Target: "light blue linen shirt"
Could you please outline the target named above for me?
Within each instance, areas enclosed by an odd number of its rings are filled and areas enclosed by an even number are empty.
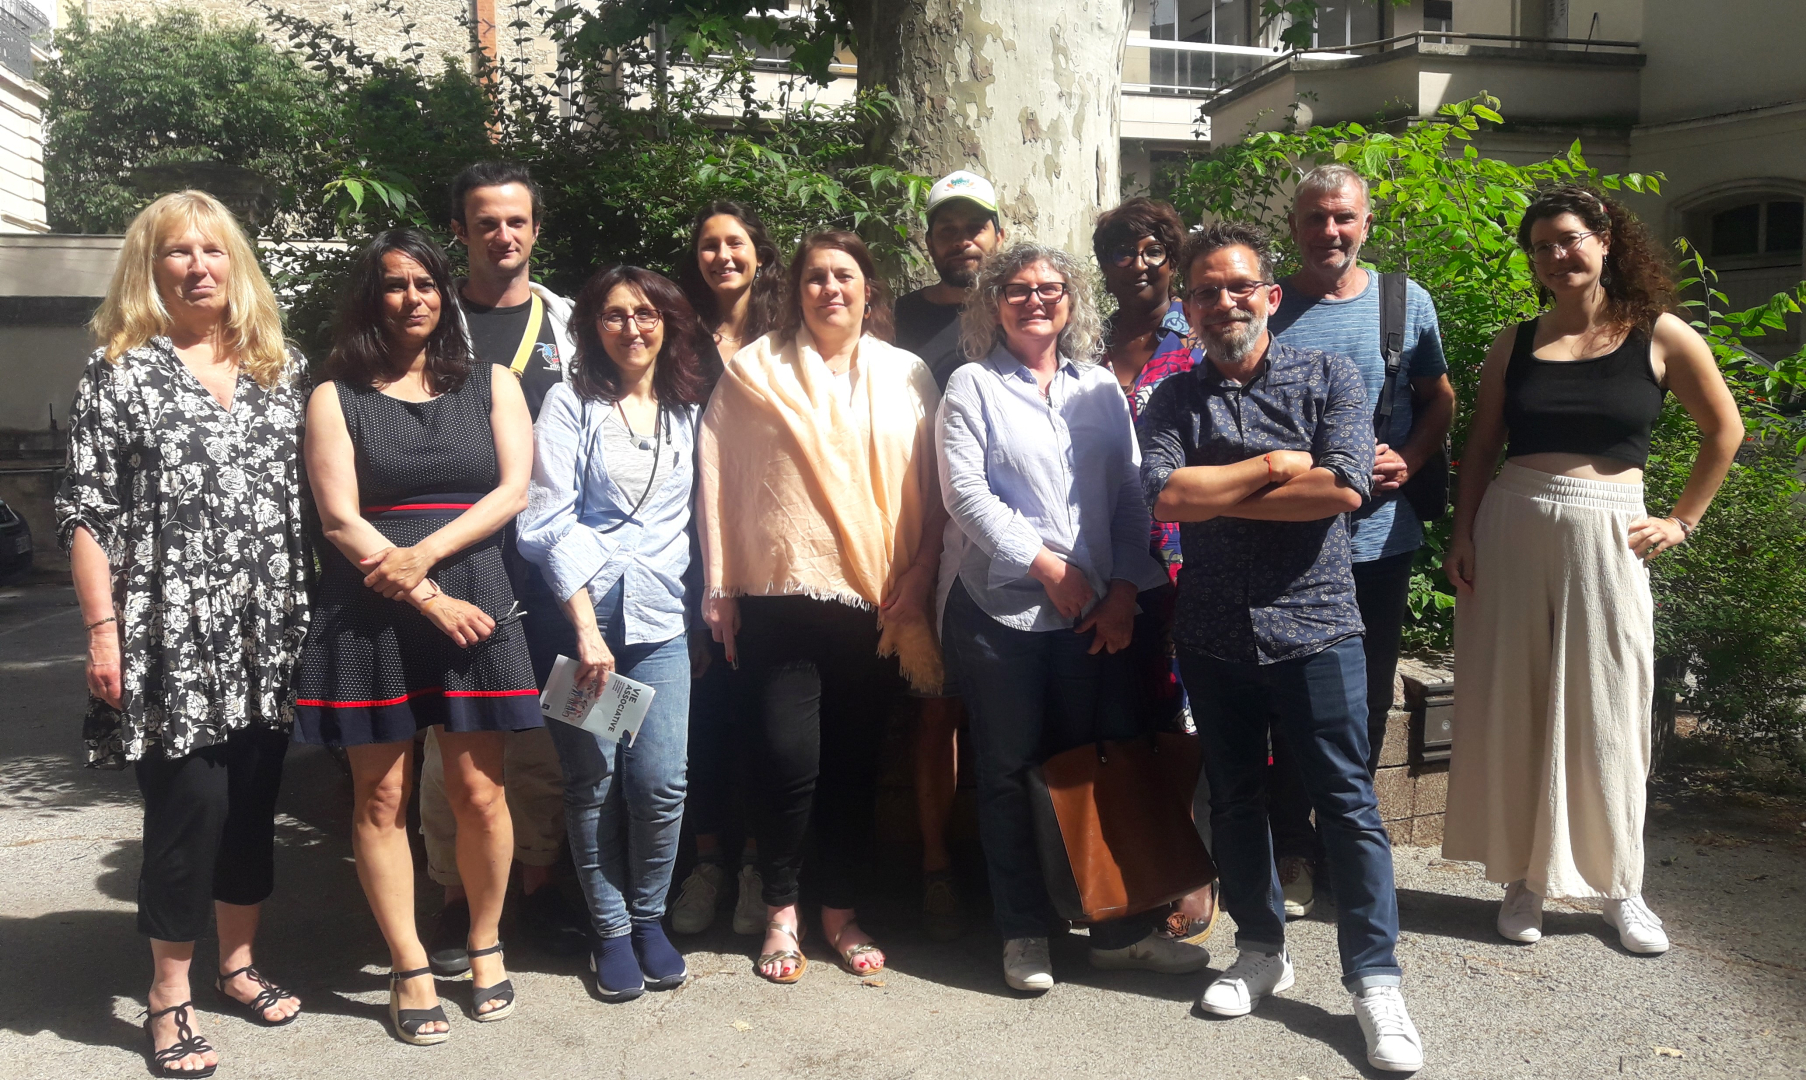
[[[642,490],[624,491],[611,479],[603,451],[602,425],[612,409],[606,402],[583,400],[568,382],[554,386],[545,399],[534,427],[536,453],[526,509],[517,517],[518,547],[523,556],[542,569],[555,594],[564,601],[585,585],[596,604],[620,581],[622,585],[626,644],[665,642],[685,632],[686,573],[691,565],[690,527],[698,406],[686,405],[663,409],[660,421],[663,431],[654,490],[636,515],[629,515]]]
[[[1062,358],[1044,401],[1033,374],[1001,346],[982,362],[962,366],[950,378],[937,415],[937,455],[943,499],[951,517],[945,535],[938,596],[942,611],[956,576],[980,608],[1006,626],[1035,632],[1072,627],[1075,621],[1061,616],[1028,568],[1043,545],[1082,571],[1100,600],[1112,579],[1130,580],[1140,590],[1168,582],[1148,550],[1149,514],[1139,480],[1139,455],[1124,394],[1110,371]]]

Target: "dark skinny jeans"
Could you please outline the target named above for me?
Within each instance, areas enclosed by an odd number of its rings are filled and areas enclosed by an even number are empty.
[[[741,627],[736,639],[741,664],[756,692],[755,754],[762,794],[758,823],[758,843],[765,904],[781,907],[798,902],[806,836],[812,819],[816,832],[822,904],[835,908],[856,908],[859,885],[870,875],[877,787],[876,771],[888,719],[904,687],[895,657],[878,657],[877,613],[804,596],[740,597]]]

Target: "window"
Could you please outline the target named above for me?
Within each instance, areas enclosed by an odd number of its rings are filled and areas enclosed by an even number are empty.
[[[1380,6],[1373,0],[1333,0],[1320,6],[1314,45],[1319,48],[1331,49],[1359,43],[1378,40],[1382,37]]]
[[[1710,218],[1708,251],[1712,258],[1800,255],[1802,251],[1803,221],[1806,204],[1798,200],[1749,202],[1714,213]]]

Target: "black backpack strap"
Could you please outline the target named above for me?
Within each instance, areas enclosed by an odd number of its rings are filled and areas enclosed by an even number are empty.
[[[1385,373],[1374,417],[1375,438],[1381,442],[1389,442],[1397,388],[1397,378],[1402,362],[1406,318],[1407,276],[1403,273],[1380,274],[1380,334],[1382,353],[1385,363]]]

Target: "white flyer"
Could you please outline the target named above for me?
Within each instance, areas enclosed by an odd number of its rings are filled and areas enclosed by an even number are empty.
[[[580,666],[577,660],[561,655],[557,659],[540,700],[542,714],[549,718],[580,727],[602,738],[631,743],[642,725],[656,691],[650,686],[611,672],[597,693],[592,695],[575,686],[575,676]]]

